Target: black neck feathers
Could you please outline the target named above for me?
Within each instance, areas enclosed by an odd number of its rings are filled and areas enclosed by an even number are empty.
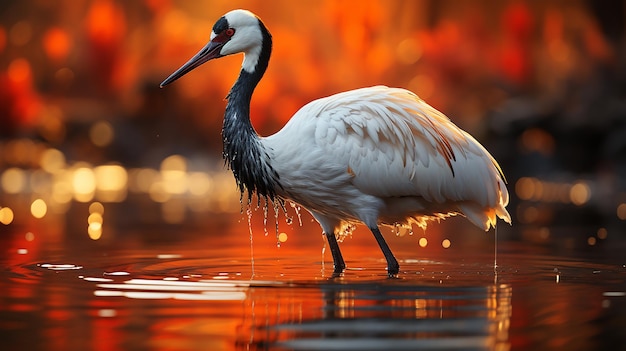
[[[255,191],[258,195],[275,200],[277,187],[280,187],[278,175],[268,163],[269,155],[261,143],[261,139],[252,126],[250,119],[250,103],[253,92],[267,68],[272,48],[272,39],[269,32],[259,19],[259,26],[263,36],[262,46],[257,63],[251,73],[242,68],[238,78],[227,96],[228,101],[225,113],[222,135],[223,139],[223,157],[233,172],[238,185],[243,194],[246,189],[250,198]]]

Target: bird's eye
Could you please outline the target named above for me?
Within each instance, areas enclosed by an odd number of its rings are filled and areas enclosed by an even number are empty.
[[[234,35],[235,31],[233,28],[229,28],[225,30],[225,34],[230,37]]]

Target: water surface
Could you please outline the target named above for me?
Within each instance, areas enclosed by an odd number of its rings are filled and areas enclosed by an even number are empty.
[[[0,277],[0,330],[5,350],[398,350],[612,350],[625,348],[626,312],[626,267],[620,249],[609,245],[568,249],[541,246],[510,240],[500,240],[495,268],[493,238],[481,233],[464,234],[446,250],[439,245],[440,237],[454,237],[447,228],[434,229],[427,247],[421,247],[417,236],[395,237],[392,232],[385,233],[402,267],[398,278],[387,278],[385,263],[371,235],[361,228],[341,245],[349,268],[342,276],[333,276],[330,252],[323,253],[324,242],[315,223],[286,228],[289,239],[278,247],[273,230],[254,229],[251,243],[246,221],[240,219],[203,226],[147,226],[111,229],[113,239],[95,241],[72,233],[71,225],[59,234],[53,226],[13,227],[2,233],[3,256]]]

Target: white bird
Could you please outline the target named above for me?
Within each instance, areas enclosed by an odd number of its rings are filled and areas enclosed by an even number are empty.
[[[224,146],[223,155],[233,172],[240,190],[280,203],[290,200],[305,207],[320,224],[329,244],[336,274],[343,272],[346,266],[337,241],[345,229],[362,222],[371,230],[387,261],[387,271],[390,276],[398,275],[399,265],[379,229],[379,225],[426,227],[428,221],[459,215],[467,217],[472,223],[486,231],[495,224],[498,217],[511,224],[511,218],[505,207],[509,200],[503,174],[497,162],[479,142],[413,93],[403,89],[377,86],[353,90],[312,101],[300,109],[280,131],[268,137],[259,136],[252,126],[249,113],[252,94],[267,68],[272,48],[272,36],[259,17],[246,10],[233,10],[221,17],[213,27],[209,42],[196,55],[161,83],[161,88],[209,60],[237,53],[244,53],[240,75],[228,94],[222,133]]]

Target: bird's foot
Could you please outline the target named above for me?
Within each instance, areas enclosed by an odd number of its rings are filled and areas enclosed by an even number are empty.
[[[338,263],[335,263],[334,265],[334,269],[333,274],[342,274],[345,270],[346,266],[342,259],[342,261]]]
[[[399,265],[397,261],[394,257],[390,257],[392,258],[392,260],[388,260],[387,272],[389,278],[397,278],[399,273]]]

